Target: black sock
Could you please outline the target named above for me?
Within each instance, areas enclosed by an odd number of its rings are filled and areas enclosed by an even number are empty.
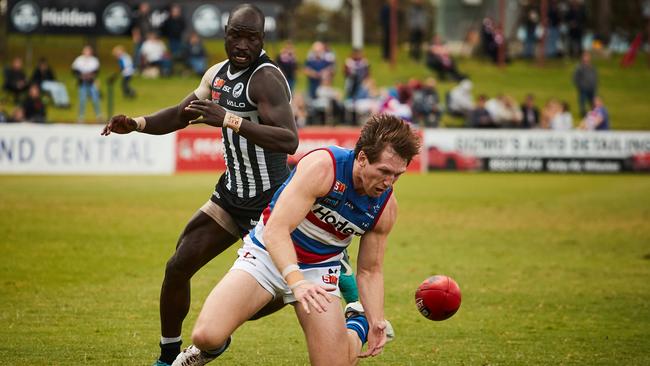
[[[160,344],[161,352],[159,360],[163,362],[171,365],[181,351],[181,347],[182,341],[178,341],[180,342],[176,342],[164,344]]]

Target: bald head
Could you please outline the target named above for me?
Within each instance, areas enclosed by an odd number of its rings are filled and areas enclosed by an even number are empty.
[[[241,4],[234,7],[230,13],[227,25],[229,27],[239,27],[244,26],[256,31],[263,32],[264,28],[265,17],[262,11],[254,5],[250,4]]]

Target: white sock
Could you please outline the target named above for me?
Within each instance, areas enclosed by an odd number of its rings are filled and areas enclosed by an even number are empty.
[[[167,337],[162,337],[161,335],[161,339],[160,343],[164,345],[165,344],[180,342],[181,340],[181,336],[169,338]]]

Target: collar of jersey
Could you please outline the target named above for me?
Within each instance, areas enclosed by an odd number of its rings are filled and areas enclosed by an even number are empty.
[[[230,63],[228,66],[227,72],[227,76],[229,80],[232,80],[237,78],[247,71],[250,67],[239,71],[233,74],[231,73],[230,68]],[[266,53],[265,50],[261,50],[260,55],[260,57]]]

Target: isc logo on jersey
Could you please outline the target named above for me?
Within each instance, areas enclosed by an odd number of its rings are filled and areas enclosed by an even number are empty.
[[[330,210],[320,205],[318,208],[312,211],[315,216],[322,221],[333,226],[337,231],[343,233],[341,234],[349,235],[353,234],[359,236],[363,234],[363,233],[360,229],[333,210]]]

